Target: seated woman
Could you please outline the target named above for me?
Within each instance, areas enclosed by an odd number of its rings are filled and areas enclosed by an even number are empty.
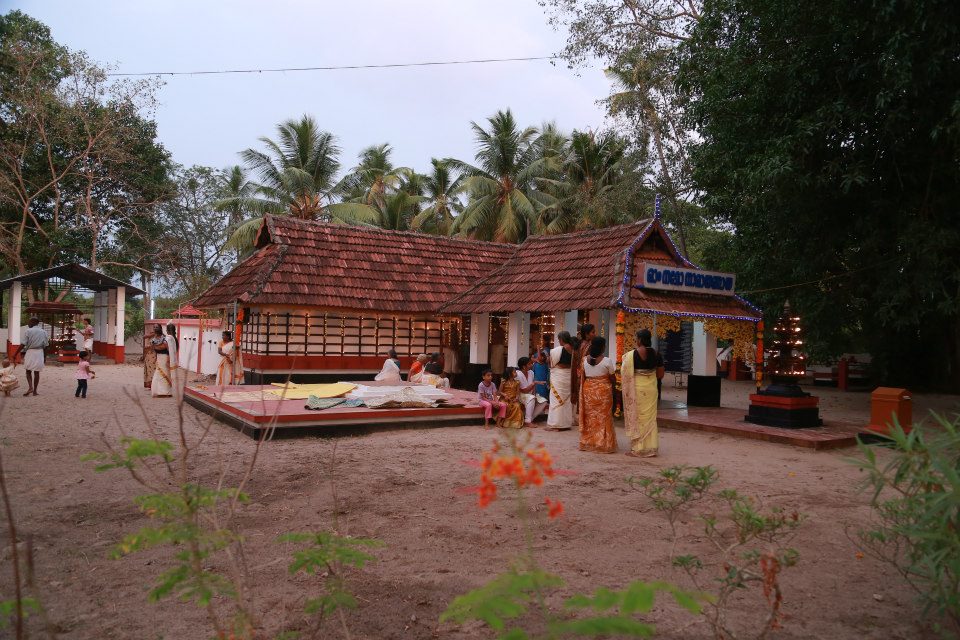
[[[428,360],[428,356],[425,354],[418,355],[416,360],[409,368],[407,381],[410,383],[420,383],[424,366]]]
[[[396,350],[391,348],[388,352],[388,356],[383,365],[381,372],[375,376],[374,381],[393,383],[399,385],[403,383],[400,372],[400,365]]]
[[[440,353],[432,353],[427,363],[424,367],[420,380],[420,384],[433,386],[437,386],[440,380],[440,376],[443,372],[443,368],[440,362]]]

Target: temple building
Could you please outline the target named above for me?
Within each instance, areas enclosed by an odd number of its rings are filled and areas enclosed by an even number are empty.
[[[248,382],[256,383],[289,375],[365,376],[379,371],[387,350],[395,347],[405,370],[419,353],[443,352],[446,370],[457,373],[489,366],[497,373],[564,329],[574,334],[585,321],[596,325],[598,334],[607,337],[611,357],[633,348],[631,334],[640,327],[650,328],[658,337],[669,366],[699,376],[716,376],[716,339],[731,341],[736,356],[750,358],[761,312],[735,293],[734,274],[705,272],[689,262],[677,249],[658,217],[599,230],[530,238],[518,245],[304,221],[289,217],[266,216],[255,242],[256,251],[193,302],[195,306],[223,319],[239,335]]]

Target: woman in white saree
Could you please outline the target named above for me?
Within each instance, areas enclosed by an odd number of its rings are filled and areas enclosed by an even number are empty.
[[[384,363],[381,372],[375,376],[374,380],[380,382],[386,382],[399,385],[403,382],[401,377],[400,368],[400,364],[398,359],[397,352],[393,349],[388,350],[388,357]]]
[[[571,396],[571,365],[573,354],[571,338],[569,332],[561,331],[557,336],[558,345],[551,350],[549,356],[550,373],[549,378],[549,410],[546,430],[557,431],[568,430],[572,428],[573,420],[573,402]]]
[[[218,368],[217,379],[217,384],[222,386],[243,384],[243,372],[242,355],[234,340],[231,331],[224,331],[222,334],[222,339],[218,347],[218,353],[221,357],[221,361]]]

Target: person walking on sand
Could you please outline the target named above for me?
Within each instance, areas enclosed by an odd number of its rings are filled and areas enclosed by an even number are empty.
[[[88,387],[88,381],[96,377],[95,373],[90,367],[90,353],[86,351],[79,352],[79,360],[76,372],[77,387],[75,393],[76,398],[86,399]]]
[[[40,322],[37,317],[31,317],[28,323],[28,328],[25,332],[23,342],[18,348],[14,355],[14,361],[21,353],[25,354],[23,360],[26,371],[28,389],[24,396],[36,396],[41,372],[44,368],[45,354],[45,348],[49,346],[50,341],[46,331],[39,326]]]

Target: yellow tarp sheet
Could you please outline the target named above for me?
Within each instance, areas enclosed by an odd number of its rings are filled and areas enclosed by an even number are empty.
[[[341,396],[355,389],[358,385],[347,383],[313,384],[279,383],[271,383],[279,389],[268,390],[266,393],[289,400],[296,399],[308,399],[311,395],[321,398],[332,398]]]
[[[241,392],[235,391],[230,391],[221,393],[214,396],[224,402],[231,403],[269,400],[273,401],[277,399],[273,394],[272,390],[245,391]]]

